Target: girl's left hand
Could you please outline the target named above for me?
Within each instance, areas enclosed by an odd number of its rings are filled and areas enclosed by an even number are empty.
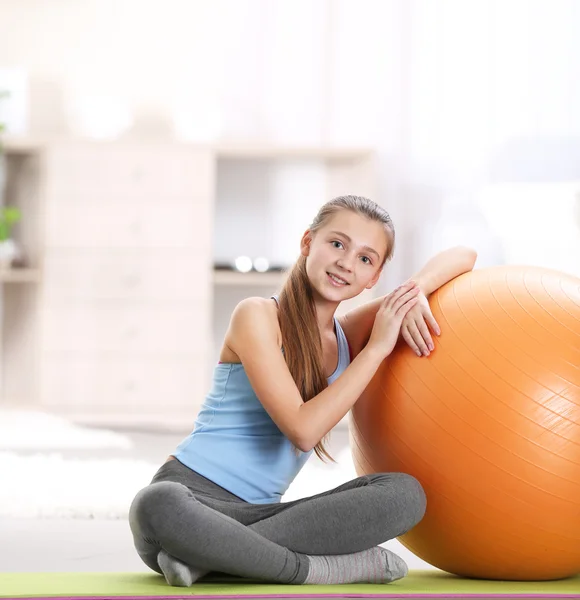
[[[419,292],[416,305],[409,310],[402,321],[401,332],[402,337],[418,356],[428,356],[434,348],[433,341],[429,330],[429,326],[435,335],[440,335],[440,329],[431,311],[428,300],[423,292]]]

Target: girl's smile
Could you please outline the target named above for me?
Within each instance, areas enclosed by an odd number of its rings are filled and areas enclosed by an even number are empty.
[[[326,272],[329,280],[331,284],[332,285],[336,287],[343,287],[346,285],[351,285],[343,278],[342,278],[335,274],[330,272]]]

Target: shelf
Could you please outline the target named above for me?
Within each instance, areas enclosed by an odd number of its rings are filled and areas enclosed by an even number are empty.
[[[36,283],[40,282],[41,274],[39,269],[29,268],[15,268],[11,269],[0,269],[0,283]]]
[[[204,145],[204,147],[213,149],[218,159],[262,159],[266,160],[313,159],[332,161],[354,161],[369,158],[373,153],[372,148],[364,147],[302,146],[278,145],[274,143],[245,143],[234,142]],[[13,154],[32,154],[40,152],[46,145],[50,141],[46,138],[27,136],[6,136],[0,142],[4,151]],[[196,147],[200,144],[191,144]]]
[[[38,138],[23,136],[14,137],[6,136],[0,140],[1,150],[8,154],[19,154],[24,155],[35,154],[41,151],[45,145],[45,141]]]
[[[215,149],[218,159],[314,159],[324,160],[347,161],[366,159],[372,155],[373,151],[369,148],[308,146],[289,146],[270,144],[244,144],[232,143],[230,144],[217,144]]]
[[[276,271],[263,273],[255,272],[244,273],[231,271],[214,270],[213,277],[214,284],[222,286],[253,286],[276,287],[281,286],[286,276],[286,273]]]

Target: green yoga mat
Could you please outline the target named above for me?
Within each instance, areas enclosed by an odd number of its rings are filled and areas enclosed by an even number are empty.
[[[69,599],[73,598],[92,599],[169,599],[198,597],[215,599],[222,598],[369,598],[377,597],[410,599],[417,598],[515,598],[521,600],[532,598],[580,598],[580,576],[555,582],[506,582],[463,579],[437,570],[413,571],[404,579],[390,584],[304,585],[299,586],[266,584],[248,580],[236,579],[198,582],[189,588],[169,587],[160,575],[145,573],[0,573],[0,598],[34,598]]]

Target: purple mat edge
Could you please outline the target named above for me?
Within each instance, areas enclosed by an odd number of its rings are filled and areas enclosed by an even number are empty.
[[[305,595],[285,594],[262,594],[250,596],[246,595],[210,595],[196,594],[161,596],[129,596],[125,595],[115,596],[110,595],[88,596],[18,596],[16,600],[109,600],[113,599],[134,600],[187,600],[198,599],[211,600],[215,599],[219,600],[247,598],[282,598],[287,599],[304,597],[309,598],[389,598],[393,600],[452,598],[485,599],[495,598],[506,599],[519,599],[523,600],[536,599],[542,599],[546,600],[553,599],[578,599],[580,595],[576,594],[488,594],[438,593],[434,594],[422,593],[394,595],[390,594],[309,594]],[[11,600],[6,597],[2,600]]]

